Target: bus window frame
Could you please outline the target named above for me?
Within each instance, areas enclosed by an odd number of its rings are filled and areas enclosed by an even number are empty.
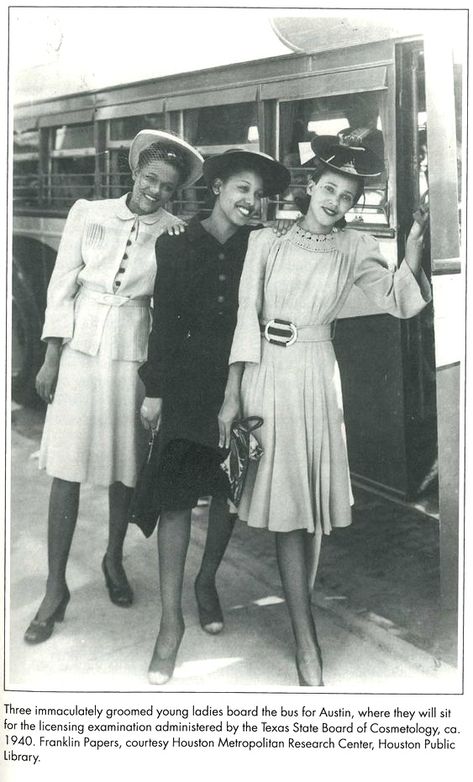
[[[383,239],[396,239],[398,231],[397,218],[396,146],[396,96],[394,50],[391,59],[371,64],[366,63],[358,67],[327,69],[295,76],[282,82],[278,77],[261,86],[261,97],[265,102],[270,100],[275,88],[282,84],[291,85],[289,93],[287,86],[276,99],[275,124],[275,148],[278,159],[280,152],[280,112],[281,104],[298,100],[308,100],[318,98],[352,95],[375,92],[383,95],[385,102],[383,118],[389,130],[383,129],[385,149],[385,159],[387,163],[387,175],[385,187],[386,197],[384,211],[387,220],[386,224],[367,222],[350,221],[350,227],[373,235]],[[356,88],[347,90],[346,75],[351,77]],[[308,85],[313,85],[312,90],[308,89]],[[320,88],[323,81],[324,89]]]

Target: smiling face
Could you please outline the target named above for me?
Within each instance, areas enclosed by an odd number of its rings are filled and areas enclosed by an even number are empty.
[[[133,172],[134,184],[129,204],[130,210],[136,214],[141,215],[155,212],[169,201],[179,184],[180,175],[176,168],[164,161],[157,160],[145,164]]]
[[[254,213],[259,209],[263,195],[263,179],[258,173],[248,170],[229,175],[225,180],[216,179],[213,185],[213,191],[218,197],[214,208],[219,215],[234,226],[239,227],[247,224]]]
[[[357,201],[360,186],[358,180],[354,177],[344,175],[336,171],[327,170],[322,173],[317,182],[311,181],[308,186],[307,191],[310,196],[310,202],[304,222],[307,229],[319,233],[329,233],[337,222],[343,218],[346,213]]]

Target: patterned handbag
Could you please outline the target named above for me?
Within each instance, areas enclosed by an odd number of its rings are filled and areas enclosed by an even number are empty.
[[[239,504],[242,495],[244,484],[250,461],[258,461],[263,454],[263,450],[252,432],[263,425],[263,419],[258,416],[251,416],[246,418],[235,421],[232,426],[229,452],[221,466],[228,477],[230,485],[230,498],[235,506]]]

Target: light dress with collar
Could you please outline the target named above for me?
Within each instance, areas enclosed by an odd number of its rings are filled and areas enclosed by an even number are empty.
[[[359,287],[367,297],[385,312],[400,318],[409,318],[421,311],[431,298],[430,285],[422,271],[419,284],[404,260],[395,272],[390,270],[374,237],[353,229],[334,230],[328,235],[310,234],[296,223],[284,237],[277,238],[270,228],[251,234],[240,284],[238,317],[229,363],[245,362],[241,388],[243,415],[262,415],[265,425],[254,433],[265,451],[259,463],[251,462],[238,512],[240,518],[252,526],[279,532],[305,528],[312,539],[311,583],[315,577],[322,533],[329,534],[332,528],[348,526],[351,522],[352,497],[346,443],[341,386],[338,366],[330,337],[330,325],[336,320],[353,286]],[[319,341],[298,341],[286,347],[269,343],[261,335],[261,324],[276,318],[295,323],[301,336],[312,333],[306,326],[325,326],[316,337]]]
[[[107,486],[119,481],[130,487],[135,485],[139,466],[146,448],[147,436],[140,422],[139,413],[144,391],[137,369],[146,360],[148,339],[151,323],[150,302],[156,274],[155,242],[160,233],[179,220],[162,208],[151,214],[138,216],[129,210],[125,194],[122,198],[97,201],[77,200],[68,215],[50,282],[42,338],[59,337],[63,342],[58,379],[53,401],[48,407],[40,452],[39,466],[55,477],[70,481]]]

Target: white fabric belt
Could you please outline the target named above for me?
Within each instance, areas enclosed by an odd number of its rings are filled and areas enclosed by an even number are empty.
[[[335,321],[331,324],[323,325],[318,324],[297,326],[291,322],[286,321],[279,319],[273,319],[260,324],[261,328],[261,335],[270,343],[286,347],[298,342],[317,342],[330,341],[333,339],[335,328]]]
[[[142,307],[149,307],[151,299],[149,296],[144,296],[131,298],[123,296],[117,294],[105,293],[91,289],[82,285],[79,295],[92,299],[99,303],[116,307],[127,306]]]

